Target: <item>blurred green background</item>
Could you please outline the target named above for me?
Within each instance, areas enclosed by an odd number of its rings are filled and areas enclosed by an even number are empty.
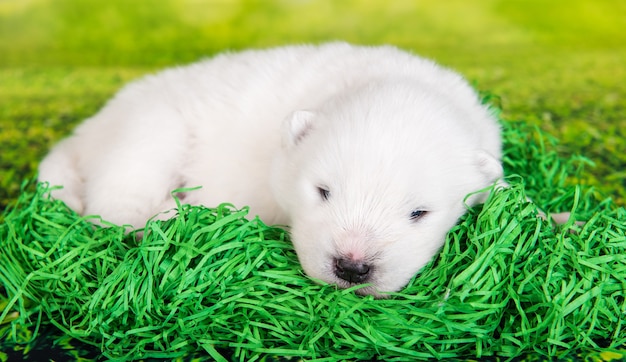
[[[597,186],[623,205],[626,198],[626,4],[624,0],[425,0],[417,1],[284,0],[262,1],[238,0],[0,0],[0,209],[17,196],[21,181],[35,174],[38,163],[52,144],[68,133],[81,120],[97,111],[111,95],[129,80],[167,66],[191,62],[223,50],[331,40],[345,40],[362,44],[391,43],[431,58],[464,74],[479,89],[499,96],[498,104],[507,120],[536,124],[560,140],[559,152],[565,156],[574,153],[583,154],[596,163],[596,167],[587,170],[583,181]]]

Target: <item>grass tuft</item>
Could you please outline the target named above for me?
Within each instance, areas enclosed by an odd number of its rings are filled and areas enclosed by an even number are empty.
[[[593,189],[573,185],[586,161],[578,157],[563,161],[551,150],[553,141],[535,129],[505,124],[505,163],[511,188],[495,189],[483,207],[472,208],[451,231],[440,253],[403,290],[379,301],[306,278],[284,230],[246,219],[247,211],[226,204],[213,208],[178,204],[177,215],[168,221],[149,221],[141,232],[143,236],[114,225],[93,226],[94,216],[80,217],[61,202],[49,199],[46,184],[24,183],[20,198],[4,212],[0,232],[0,284],[4,289],[0,323],[10,323],[15,337],[19,328],[30,328],[35,336],[40,325],[52,324],[69,336],[99,347],[106,357],[124,360],[155,357],[172,358],[201,350],[217,360],[255,361],[266,355],[340,359],[381,359],[388,360],[496,355],[510,357],[530,352],[553,356],[574,348],[617,347],[626,344],[624,323],[626,278],[626,209],[617,207],[609,200],[601,201]],[[560,227],[538,217],[538,205],[527,201],[527,192],[546,210],[572,211],[573,217]]]

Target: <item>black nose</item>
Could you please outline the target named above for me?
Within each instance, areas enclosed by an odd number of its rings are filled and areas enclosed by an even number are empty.
[[[336,258],[335,261],[335,272],[336,276],[342,279],[351,283],[362,283],[366,282],[370,274],[371,269],[369,265],[365,263],[342,258]]]

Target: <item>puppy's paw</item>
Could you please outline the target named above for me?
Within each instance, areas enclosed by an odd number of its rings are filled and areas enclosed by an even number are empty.
[[[552,221],[557,225],[563,225],[569,222],[571,217],[571,212],[561,212],[559,213],[550,213],[549,216]],[[539,212],[538,216],[544,220],[548,220],[548,215],[547,217],[546,213],[541,210],[539,210]],[[573,225],[582,226],[586,223],[583,221],[574,221]]]

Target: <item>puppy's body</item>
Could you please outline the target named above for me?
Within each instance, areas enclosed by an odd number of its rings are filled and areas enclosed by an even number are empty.
[[[499,126],[462,77],[433,63],[391,47],[357,47],[339,42],[320,46],[298,46],[221,55],[207,61],[165,71],[130,84],[93,117],[77,128],[74,134],[56,146],[40,165],[40,180],[65,187],[52,194],[83,214],[99,214],[109,221],[141,227],[147,219],[174,206],[170,191],[179,187],[203,186],[185,195],[185,202],[212,206],[227,201],[239,206],[247,205],[267,223],[290,224],[293,242],[303,267],[310,276],[346,287],[357,283],[372,283],[365,293],[399,290],[436,253],[449,229],[465,211],[464,196],[489,185],[502,176]],[[469,203],[481,201],[475,196]]]

